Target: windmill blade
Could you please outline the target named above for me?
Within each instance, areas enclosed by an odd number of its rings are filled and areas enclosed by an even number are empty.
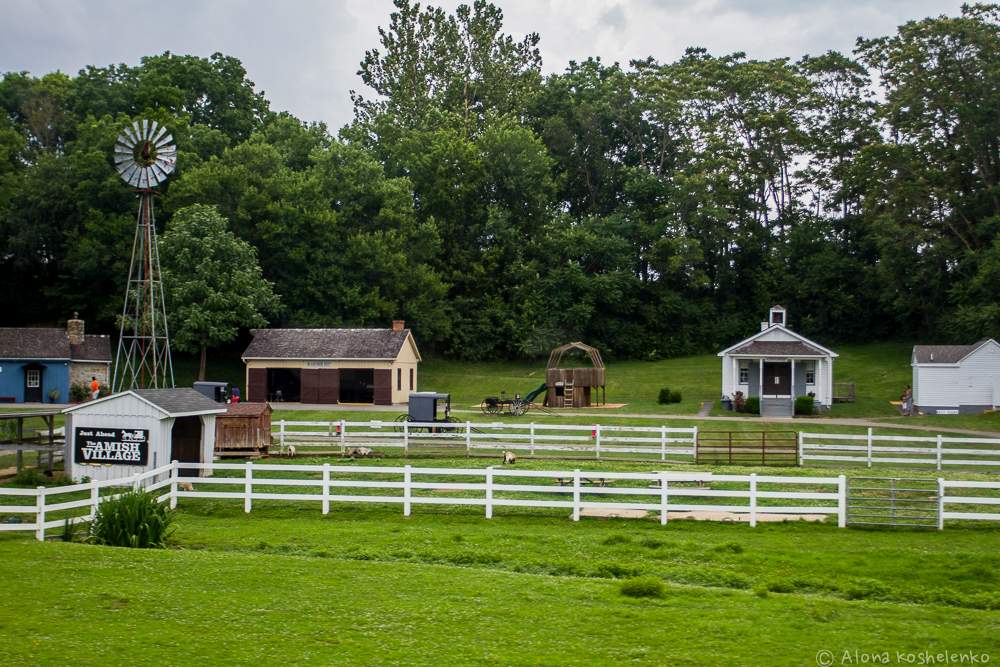
[[[124,130],[116,137],[116,143],[123,146],[127,147],[131,145],[131,140],[127,134]]]
[[[145,141],[148,136],[149,121],[144,118],[141,122],[141,128],[142,128],[140,136],[140,142]]]
[[[138,170],[138,166],[134,163],[124,166],[123,170],[120,172],[122,177],[127,183],[131,184],[132,180]]]
[[[165,160],[158,158],[154,165],[164,174],[164,178],[174,171],[174,162],[169,160]]]
[[[140,142],[139,135],[140,137],[140,125],[138,121],[135,121],[131,126],[127,126],[125,131],[129,136],[131,140],[132,145],[134,146]]]
[[[127,182],[134,187],[139,187],[139,180],[141,168],[137,165],[133,165],[133,169],[131,174]]]
[[[165,126],[160,126],[158,130],[154,134],[153,138],[151,139],[151,143],[156,147],[162,136],[168,132]]]
[[[172,135],[168,133],[165,137],[163,137],[156,142],[154,144],[158,150],[162,148],[171,143],[173,139]]]
[[[149,134],[147,135],[147,139],[151,141],[153,137],[157,131],[159,126],[157,121],[154,120],[150,122]]]
[[[156,162],[150,167],[150,171],[157,185],[166,179],[167,174]]]

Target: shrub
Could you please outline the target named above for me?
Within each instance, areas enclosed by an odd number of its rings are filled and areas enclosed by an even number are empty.
[[[670,403],[671,395],[671,390],[666,387],[660,389],[658,397],[658,404],[666,404]]]
[[[671,391],[670,396],[669,403],[680,403],[682,400],[682,393],[679,391]]]
[[[139,548],[159,548],[164,546],[174,519],[173,513],[157,500],[155,495],[142,491],[128,491],[101,502],[98,506],[91,524],[90,537],[92,542],[103,545]]]
[[[810,415],[814,414],[814,397],[806,395],[808,396],[800,396],[795,399],[795,407],[794,411],[796,415]]]
[[[89,389],[82,383],[73,383],[70,387],[70,400],[74,403],[83,402],[89,398]]]
[[[744,401],[742,412],[752,414],[760,414],[760,401],[759,397],[749,397]]]
[[[644,576],[630,579],[622,583],[620,587],[620,592],[624,595],[631,597],[642,598],[660,598],[664,596],[665,588],[663,582],[659,578],[651,576]]]
[[[53,484],[53,479],[47,476],[37,468],[28,468],[26,467],[16,474],[12,481],[15,486],[26,486],[31,487],[44,486]]]

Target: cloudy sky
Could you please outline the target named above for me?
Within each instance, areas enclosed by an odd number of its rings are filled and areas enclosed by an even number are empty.
[[[365,50],[377,46],[377,27],[388,23],[392,0],[190,0],[113,2],[109,0],[0,0],[0,72],[26,70],[38,75],[57,69],[71,74],[88,64],[137,63],[141,56],[166,51],[206,56],[218,51],[240,58],[258,88],[265,91],[275,110],[288,110],[301,119],[326,121],[334,130],[351,119],[350,89],[362,86],[356,72]],[[545,71],[561,71],[569,61],[593,55],[610,62],[650,56],[665,62],[677,58],[687,46],[702,46],[717,54],[743,50],[752,57],[763,58],[820,53],[830,49],[850,51],[857,36],[886,35],[906,21],[931,15],[959,13],[960,0],[493,0],[504,9],[506,30],[518,37],[530,31],[539,31]],[[452,0],[435,3],[452,9],[457,3]]]

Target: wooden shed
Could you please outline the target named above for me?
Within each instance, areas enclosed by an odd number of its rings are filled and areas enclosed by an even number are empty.
[[[606,403],[606,383],[604,362],[598,350],[581,342],[572,342],[556,348],[551,352],[546,371],[546,392],[545,405],[552,408],[571,407],[586,407],[596,404]],[[564,355],[574,349],[586,354],[591,363],[591,367],[560,368]]]
[[[235,457],[262,456],[267,455],[270,442],[272,408],[268,403],[258,402],[228,403],[226,413],[217,416],[216,423],[215,454],[220,457],[237,456]]]
[[[919,345],[914,347],[911,358],[913,402],[925,414],[973,414],[1000,407],[1000,345],[994,339],[985,339],[970,345]]]

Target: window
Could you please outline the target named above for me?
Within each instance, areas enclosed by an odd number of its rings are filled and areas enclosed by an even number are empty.
[[[771,318],[771,324],[784,324],[784,313],[780,311],[772,311]]]
[[[749,368],[747,364],[741,363],[739,370],[739,384],[749,384]]]
[[[409,389],[412,391],[414,388],[414,369],[410,367],[409,372]]]
[[[26,370],[26,386],[29,388],[36,388],[40,387],[40,380],[41,372],[38,370]]]
[[[805,381],[807,385],[814,385],[815,383],[816,370],[815,369],[815,362],[809,362],[806,364],[805,377]]]
[[[402,370],[401,368],[397,368],[397,391],[401,391],[401,386],[402,384],[401,380],[402,374]]]

